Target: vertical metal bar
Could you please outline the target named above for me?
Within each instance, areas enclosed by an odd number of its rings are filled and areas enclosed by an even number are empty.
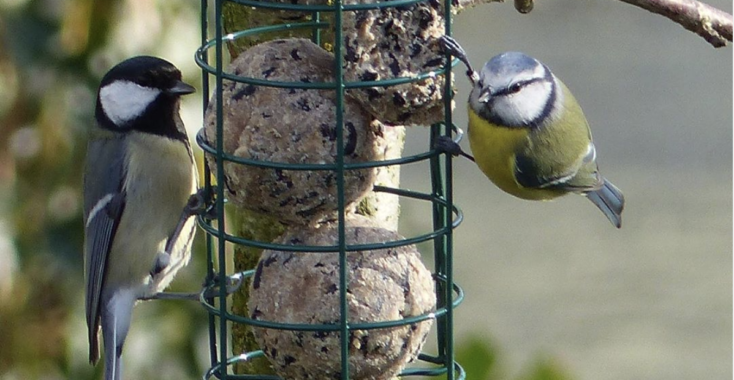
[[[334,74],[336,97],[336,121],[335,125],[337,137],[337,156],[336,160],[337,170],[338,228],[339,261],[340,307],[340,327],[341,379],[349,379],[349,359],[349,335],[347,291],[348,282],[347,259],[345,229],[345,212],[344,175],[344,147],[343,143],[344,109],[344,83],[342,61],[342,16],[343,8],[341,0],[334,0],[334,26],[335,30],[334,43]]]
[[[317,45],[321,46],[321,28],[317,26],[313,26],[312,37],[312,41]],[[314,23],[318,24],[320,21],[320,12],[313,12],[312,15],[312,19]]]
[[[448,368],[447,376],[447,380],[453,380],[455,376],[454,362],[453,311],[453,228],[448,228],[445,243],[445,262],[446,284],[444,291],[444,297],[446,301],[447,309],[445,317],[445,332],[446,336],[445,349],[445,362]],[[453,167],[452,162],[453,156],[450,154],[444,154],[445,178],[445,189],[447,208],[444,213],[444,226],[452,226],[453,212]],[[444,110],[445,116],[444,135],[450,137],[452,133],[453,122],[452,118],[451,99],[453,95],[452,86],[452,68],[451,61],[447,58],[445,74],[444,99]],[[445,27],[445,34],[451,36],[451,1],[444,1]]]
[[[208,313],[208,322],[210,354],[210,365],[215,366],[218,361],[216,330],[216,318],[212,313]],[[207,262],[206,267],[206,276],[205,285],[211,285],[214,279],[213,256],[213,238],[211,234],[205,233],[206,258]],[[208,0],[201,0],[200,14],[201,16],[201,46],[205,46],[208,40]],[[202,88],[203,110],[207,109],[209,101],[209,76],[206,70],[202,69]],[[206,157],[204,157],[204,188],[211,192],[211,173],[206,161]],[[205,51],[202,57],[203,61],[208,63],[208,51]],[[213,302],[210,298],[208,302]]]
[[[219,313],[220,317],[219,334],[220,339],[219,352],[219,373],[222,379],[227,379],[228,336],[227,327],[227,316],[226,262],[225,241],[224,194],[223,139],[223,80],[222,76],[223,70],[223,47],[222,34],[223,30],[222,19],[222,4],[224,0],[215,0],[215,36],[216,40],[215,53],[216,75],[215,81],[216,85],[215,95],[216,103],[216,118],[217,150],[216,155],[218,192],[217,197],[217,215],[218,261],[219,297]]]
[[[446,252],[444,244],[445,240],[443,235],[439,235],[433,240],[434,252],[434,263],[437,279],[436,296],[437,294],[437,308],[448,307],[446,302],[445,293],[446,284],[444,283],[446,270],[445,268]],[[438,157],[431,157],[430,162],[430,169],[432,197],[438,199],[443,198],[442,175],[441,164]],[[437,318],[436,322],[437,334],[437,342],[439,357],[445,360],[446,322],[445,315]],[[443,228],[443,219],[444,208],[438,202],[434,201],[432,205],[432,213],[433,227],[434,231]],[[434,146],[436,138],[441,133],[438,124],[431,125],[430,142],[430,146]]]

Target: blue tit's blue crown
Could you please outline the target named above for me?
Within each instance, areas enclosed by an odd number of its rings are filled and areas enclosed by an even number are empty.
[[[516,74],[523,71],[532,70],[540,64],[536,59],[524,53],[516,51],[509,51],[492,57],[484,66],[490,72],[501,75],[509,75]]]
[[[521,52],[505,52],[490,59],[484,66],[480,75],[483,85],[489,86],[493,89],[507,88],[510,85],[518,80],[527,80],[536,77],[543,77],[544,72],[538,68],[543,65],[535,59]]]
[[[485,70],[497,76],[513,76],[521,72],[534,70],[540,63],[535,59],[521,52],[505,52],[490,59],[485,65]]]

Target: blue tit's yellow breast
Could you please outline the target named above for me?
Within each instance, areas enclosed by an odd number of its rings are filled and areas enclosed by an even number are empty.
[[[534,200],[552,199],[558,196],[558,192],[538,189],[525,188],[518,184],[515,177],[515,154],[529,143],[530,128],[512,128],[498,126],[482,118],[468,106],[469,125],[468,133],[471,150],[477,164],[484,174],[497,186],[504,191],[519,198]]]

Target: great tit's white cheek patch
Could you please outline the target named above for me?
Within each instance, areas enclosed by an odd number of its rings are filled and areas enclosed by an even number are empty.
[[[158,89],[145,87],[129,81],[115,81],[105,86],[100,89],[100,103],[105,114],[115,125],[120,126],[131,120],[135,119],[144,113],[146,109],[157,97],[162,92]]]

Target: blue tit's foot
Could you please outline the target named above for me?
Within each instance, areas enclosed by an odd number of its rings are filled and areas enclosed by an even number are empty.
[[[180,300],[199,301],[201,298],[208,299],[214,298],[220,296],[220,286],[216,285],[207,288],[201,292],[195,293],[160,292],[150,296],[140,298],[140,300]],[[226,294],[229,295],[240,289],[243,283],[243,277],[240,272],[234,275],[226,277],[227,284],[226,287]]]
[[[450,54],[461,61],[467,68],[466,74],[470,80],[473,84],[477,83],[479,79],[479,75],[473,68],[471,64],[468,59],[466,52],[457,41],[453,38],[449,36],[444,35],[439,38],[439,44],[444,53]]]
[[[462,150],[459,144],[447,136],[439,136],[435,141],[434,145],[434,149],[438,151],[450,154],[454,156],[458,156],[460,155],[474,162],[475,161],[474,157],[467,153]]]

